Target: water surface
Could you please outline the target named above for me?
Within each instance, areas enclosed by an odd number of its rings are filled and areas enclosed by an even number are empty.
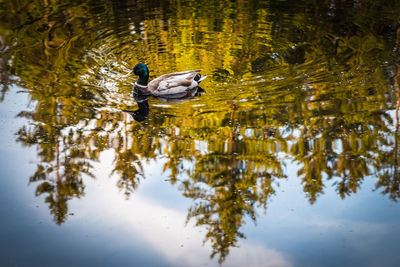
[[[217,266],[394,266],[398,263],[399,216],[399,118],[400,90],[399,86],[400,4],[395,1],[313,1],[174,1],[70,1],[59,3],[48,1],[0,1],[0,119],[2,142],[0,149],[1,188],[0,261],[7,266]],[[179,102],[167,102],[162,99],[148,98],[149,112],[140,123],[123,110],[136,111],[139,107],[132,95],[132,85],[137,78],[130,72],[137,62],[145,62],[150,70],[150,79],[170,72],[198,69],[209,76],[201,83],[205,93]]]

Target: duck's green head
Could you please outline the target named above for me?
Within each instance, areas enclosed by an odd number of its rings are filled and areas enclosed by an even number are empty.
[[[149,71],[147,67],[144,63],[139,63],[135,65],[133,69],[134,74],[139,76],[139,78],[137,82],[139,84],[145,86],[147,85],[149,76]]]

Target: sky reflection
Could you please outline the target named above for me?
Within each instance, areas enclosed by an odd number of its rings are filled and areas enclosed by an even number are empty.
[[[145,177],[136,193],[128,199],[115,185],[117,178],[109,175],[113,156],[112,151],[104,151],[95,167],[95,179],[85,177],[85,198],[71,200],[68,219],[61,227],[54,224],[46,206],[39,197],[34,197],[32,186],[26,186],[26,178],[34,168],[35,150],[21,147],[13,142],[13,130],[21,126],[13,118],[14,103],[1,106],[2,114],[8,114],[2,122],[1,135],[8,141],[1,149],[1,202],[10,204],[1,206],[2,219],[0,229],[3,238],[1,244],[2,262],[10,266],[22,264],[29,262],[34,266],[49,266],[55,264],[59,266],[81,265],[90,266],[129,265],[134,261],[136,265],[157,266],[218,266],[216,262],[209,259],[209,242],[203,246],[205,227],[195,227],[192,220],[186,226],[187,207],[191,204],[190,200],[176,193],[177,188],[164,179],[168,176],[162,172],[162,161],[143,162]],[[377,192],[373,192],[374,186],[373,179],[365,181],[359,193],[340,201],[337,194],[332,187],[327,187],[324,195],[313,205],[309,205],[298,179],[290,178],[281,182],[277,191],[278,197],[273,197],[265,215],[262,209],[258,209],[259,218],[256,225],[249,219],[243,227],[247,237],[238,243],[239,248],[233,248],[225,266],[333,266],[352,266],[360,264],[364,266],[395,266],[398,258],[397,253],[399,230],[397,226],[400,219],[398,206]],[[26,101],[26,93],[12,96],[18,103]],[[293,177],[297,166],[288,165],[289,177]]]

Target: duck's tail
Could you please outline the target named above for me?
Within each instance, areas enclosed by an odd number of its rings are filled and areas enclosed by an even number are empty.
[[[194,80],[198,83],[199,83],[207,77],[207,75],[202,76],[199,72],[194,78]]]

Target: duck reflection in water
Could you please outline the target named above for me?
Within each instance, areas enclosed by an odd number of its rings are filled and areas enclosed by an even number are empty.
[[[133,92],[133,96],[138,105],[138,109],[134,111],[126,110],[122,110],[127,113],[128,113],[132,116],[135,121],[141,122],[147,119],[149,114],[149,110],[148,97],[152,97],[164,102],[181,102],[189,99],[193,99],[195,97],[200,95],[205,92],[202,88],[198,86],[199,87],[193,88],[193,89],[180,94],[176,94],[171,96],[162,96],[164,97],[146,95],[139,92],[134,89]]]
[[[122,110],[125,112],[130,114],[136,121],[141,122],[147,119],[149,112],[148,96],[144,95],[139,92],[136,92],[134,89],[133,94],[133,96],[138,105],[138,110],[132,111],[126,110]]]

